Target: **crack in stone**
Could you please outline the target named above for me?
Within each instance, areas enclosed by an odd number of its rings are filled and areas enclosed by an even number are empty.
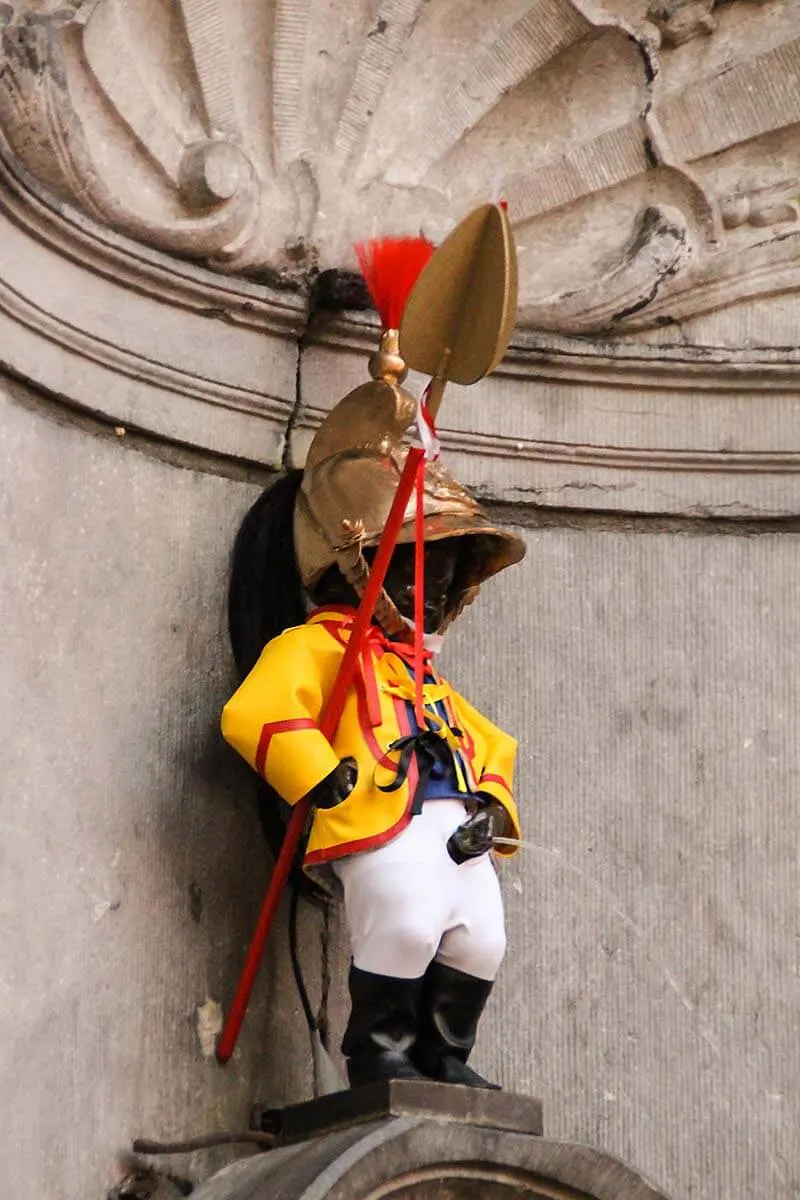
[[[292,409],[288,417],[283,437],[283,445],[281,459],[281,467],[283,471],[291,470],[292,435],[302,407],[302,356],[308,325],[295,345],[296,362],[295,367],[295,390]]]

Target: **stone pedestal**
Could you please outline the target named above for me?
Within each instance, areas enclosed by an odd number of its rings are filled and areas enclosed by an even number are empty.
[[[397,1080],[262,1114],[262,1124],[275,1129],[279,1148],[229,1166],[194,1192],[195,1200],[373,1200],[386,1197],[413,1200],[600,1200],[667,1200],[665,1195],[624,1163],[589,1147],[542,1137],[542,1103],[530,1097],[437,1084]]]

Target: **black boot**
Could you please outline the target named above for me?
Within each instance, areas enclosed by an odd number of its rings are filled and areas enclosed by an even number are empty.
[[[415,1065],[428,1077],[441,1082],[497,1090],[500,1086],[488,1082],[465,1064],[474,1045],[478,1022],[493,986],[492,982],[483,980],[435,961],[430,964],[424,977],[418,1038],[412,1054]]]
[[[419,1079],[424,1078],[410,1060],[408,1052],[416,1040],[420,997],[423,979],[406,980],[366,972],[351,965],[349,979],[352,1010],[342,1044],[342,1050],[347,1059],[348,1078],[351,1086],[389,1079]]]

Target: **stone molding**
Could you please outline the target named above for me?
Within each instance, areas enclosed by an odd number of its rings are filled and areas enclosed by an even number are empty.
[[[469,0],[382,0],[373,16],[352,0],[334,7],[317,0],[90,0],[74,4],[23,1],[0,5],[0,128],[10,151],[48,188],[95,219],[162,251],[191,257],[223,273],[259,275],[307,290],[316,269],[354,267],[352,242],[367,231],[423,231],[438,240],[464,212],[499,187],[507,197],[521,249],[520,327],[585,336],[642,336],[661,344],[661,328],[798,289],[800,254],[800,149],[797,144],[800,0],[718,5],[710,0],[615,0],[612,11],[587,0],[500,0],[488,7]]]
[[[295,402],[297,340],[306,323],[305,306],[295,294],[216,274],[198,265],[167,256],[108,230],[45,191],[18,165],[5,160],[0,165],[0,360],[6,369],[72,405],[115,422],[220,454],[277,467],[282,461],[285,433]]]
[[[483,498],[520,504],[666,514],[775,517],[795,515],[800,503],[800,352],[751,351],[703,353],[693,348],[587,343],[575,338],[518,333],[504,361],[492,376],[471,388],[449,390],[440,418],[443,447],[452,470]],[[313,433],[340,394],[361,382],[373,328],[363,316],[352,315],[308,332],[300,363],[301,398],[290,432],[289,461],[301,465]],[[758,405],[760,420],[753,421],[753,405]]]
[[[371,313],[319,314],[310,321],[302,293],[226,276],[151,249],[99,225],[43,189],[18,165],[5,158],[0,161],[0,364],[68,404],[119,424],[231,458],[278,469],[287,462],[301,464],[315,427],[340,396],[364,380],[366,359],[377,332]],[[486,500],[602,510],[751,516],[790,516],[800,511],[800,410],[800,350],[729,350],[582,339],[519,331],[499,371],[476,387],[449,392],[440,422],[451,467]],[[758,404],[760,421],[752,421],[752,406]]]

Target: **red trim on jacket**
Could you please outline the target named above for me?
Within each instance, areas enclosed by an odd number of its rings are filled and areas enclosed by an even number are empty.
[[[306,856],[303,866],[308,867],[328,862],[357,853],[379,848],[392,840],[404,830],[412,819],[409,814],[410,806],[410,801],[408,807],[398,822],[387,830],[380,834],[316,851]]]
[[[372,658],[380,659],[387,653],[393,653],[409,665],[415,653],[412,644],[393,642],[374,621],[368,626],[358,656],[358,669],[355,674],[353,684],[359,696],[363,693],[365,699],[367,716],[371,727],[378,727],[382,721],[379,692]],[[349,636],[354,622],[319,620],[314,622],[329,634],[342,648],[347,646],[349,638],[344,636],[346,632]],[[320,616],[337,609],[317,609]],[[430,659],[430,653],[426,651],[423,657],[426,667]],[[343,606],[339,609],[347,616],[352,612]]]
[[[258,745],[255,758],[255,768],[263,777],[267,754],[272,737],[277,734],[304,729],[317,728],[316,723],[310,718],[295,718],[268,723],[263,726]]]
[[[501,785],[511,794],[511,789],[507,781],[502,777],[496,774],[488,773],[484,773],[481,777],[479,784],[485,782],[493,782]]]
[[[391,841],[405,829],[412,819],[410,813],[418,781],[418,769],[415,758],[411,760],[407,777],[408,797],[405,810],[397,822],[387,830],[379,834],[315,851],[305,857],[304,867],[315,866],[357,853],[381,847]],[[406,703],[401,697],[394,697],[393,702],[401,737],[410,734],[411,730]],[[377,750],[377,758],[381,757],[380,751],[371,729],[365,719],[360,696],[358,702],[359,720],[364,737],[372,740],[373,754]]]
[[[383,751],[375,736],[374,730],[381,722],[381,716],[379,712],[377,721],[373,723],[373,715],[370,711],[369,694],[362,676],[360,680],[357,676],[356,697],[357,711],[360,729],[368,748],[377,762],[383,757]],[[371,671],[371,662],[363,665]],[[375,696],[378,697],[377,688],[375,684]]]

